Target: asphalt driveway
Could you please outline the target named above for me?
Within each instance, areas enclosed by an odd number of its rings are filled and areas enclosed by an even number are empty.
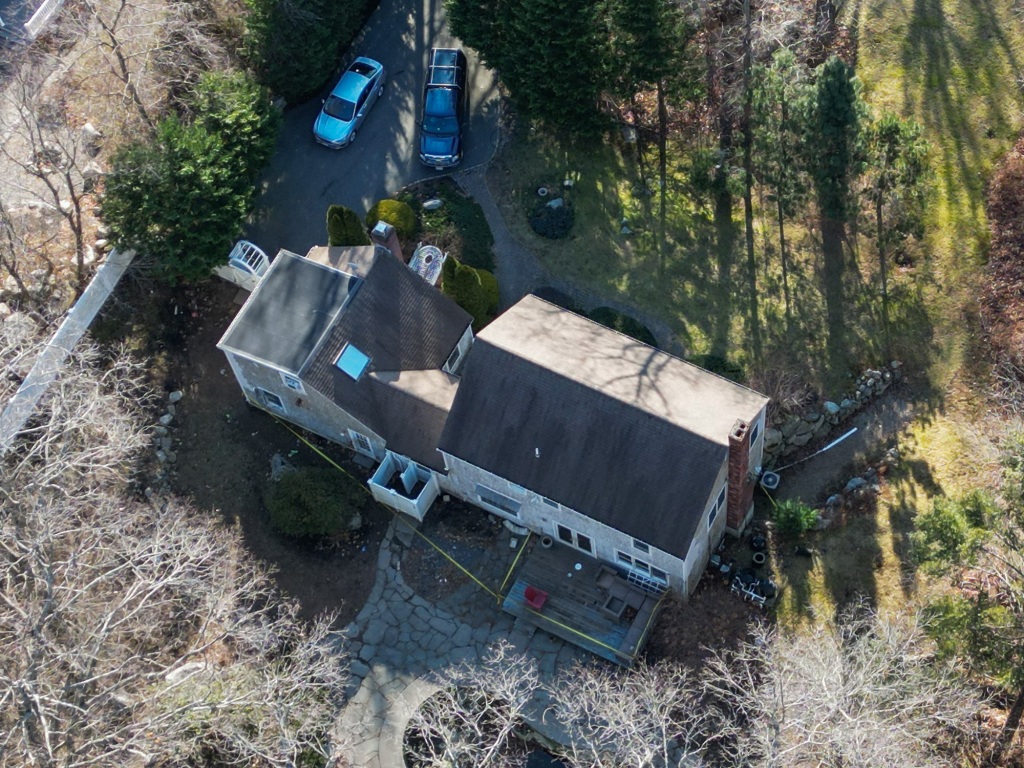
[[[366,55],[383,63],[388,71],[386,90],[361,127],[353,145],[335,151],[316,144],[312,136],[313,123],[323,98],[337,80],[333,78],[321,95],[287,111],[276,152],[261,182],[263,189],[246,236],[273,257],[281,247],[302,254],[315,245],[326,243],[325,212],[330,203],[343,204],[363,215],[370,205],[411,183],[440,174],[418,162],[416,123],[430,48],[461,45],[447,30],[442,0],[383,0],[344,59],[346,65],[355,55]],[[458,170],[488,162],[493,152],[498,131],[498,98],[495,75],[481,64],[473,51],[466,50],[469,59],[470,115],[466,130],[464,158]]]

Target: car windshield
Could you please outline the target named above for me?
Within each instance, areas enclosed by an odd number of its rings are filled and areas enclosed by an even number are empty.
[[[323,110],[326,114],[334,118],[347,122],[351,121],[355,113],[355,104],[354,102],[333,95],[329,96],[324,105]]]
[[[432,134],[453,134],[458,132],[458,122],[456,118],[452,116],[448,117],[441,117],[426,115],[424,117],[422,128],[425,133]]]

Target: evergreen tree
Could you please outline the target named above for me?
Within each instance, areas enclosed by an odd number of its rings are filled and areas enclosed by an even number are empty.
[[[601,126],[598,98],[607,81],[606,57],[607,35],[602,29],[601,3],[597,0],[499,0],[497,4],[478,0],[444,0],[452,32],[470,46],[478,50],[486,63],[498,71],[512,98],[524,115],[572,133],[592,133]]]
[[[341,205],[332,204],[327,208],[326,221],[329,247],[370,245],[371,241],[358,215],[350,209]]]
[[[490,273],[463,264],[450,255],[445,261],[442,270],[442,291],[473,317],[473,330],[479,332],[487,323],[496,309],[497,282]]]
[[[859,173],[858,144],[864,107],[859,95],[859,84],[852,68],[840,59],[832,57],[819,68],[808,121],[805,148],[817,198],[823,249],[825,292],[829,333],[828,346],[831,365],[834,369],[840,367],[844,354],[844,259],[843,246],[846,239],[846,223],[852,212],[851,185]]]
[[[887,259],[891,251],[911,236],[923,237],[923,182],[926,170],[927,142],[922,140],[922,126],[911,120],[904,120],[895,115],[886,114],[869,126],[865,133],[865,152],[867,160],[867,183],[863,192],[872,205],[876,229],[876,247],[880,270],[883,324],[888,341],[888,304]]]
[[[243,75],[209,74],[200,81],[193,102],[196,117],[189,125],[174,115],[160,123],[154,143],[136,142],[127,144],[114,155],[106,185],[104,217],[118,246],[138,249],[141,256],[153,259],[168,280],[202,280],[224,261],[254,202],[256,178],[272,152],[279,120],[265,91]]]
[[[806,173],[795,149],[801,146],[805,131],[804,119],[807,101],[810,96],[810,81],[806,72],[789,49],[778,49],[769,65],[756,67],[753,74],[754,138],[754,150],[758,180],[767,190],[767,197],[774,205],[779,236],[780,258],[787,325],[791,322],[791,298],[789,284],[789,254],[785,231],[786,220],[796,214],[805,200],[808,191]]]

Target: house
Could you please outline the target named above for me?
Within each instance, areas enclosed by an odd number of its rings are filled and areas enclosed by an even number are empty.
[[[766,397],[533,296],[526,297],[473,337],[470,316],[407,267],[398,254],[380,244],[363,248],[315,248],[305,257],[282,251],[219,342],[249,402],[379,462],[368,485],[377,499],[420,520],[439,493],[449,493],[618,568],[634,584],[656,592],[671,588],[686,596],[694,589],[711,551],[727,530],[738,534],[749,521],[764,432]]]

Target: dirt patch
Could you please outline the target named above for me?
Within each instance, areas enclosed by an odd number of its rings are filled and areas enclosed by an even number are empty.
[[[645,651],[647,662],[652,663],[665,660],[676,662],[695,671],[701,669],[713,651],[720,652],[735,648],[749,637],[749,629],[754,623],[769,620],[769,616],[750,603],[744,601],[737,595],[730,593],[728,585],[707,573],[687,604],[676,598],[669,598],[663,604]]]
[[[405,582],[419,595],[432,602],[449,597],[459,588],[471,583],[470,577],[449,560],[449,556],[492,588],[496,588],[490,566],[495,559],[494,555],[503,531],[500,521],[482,510],[467,503],[453,498],[449,502],[436,501],[419,530],[424,536],[416,536],[402,559],[402,572]]]
[[[169,478],[172,492],[191,498],[199,509],[219,514],[226,523],[240,526],[248,551],[274,568],[279,589],[300,601],[302,616],[310,618],[324,611],[337,611],[337,628],[353,619],[366,600],[374,582],[377,550],[391,516],[376,504],[366,510],[363,529],[327,546],[290,540],[272,530],[261,492],[269,479],[272,455],[279,453],[295,466],[324,466],[324,460],[269,414],[247,405],[223,354],[214,346],[241,305],[236,301],[238,289],[220,281],[212,281],[186,293],[145,294],[146,302],[162,307],[157,313],[140,306],[140,315],[151,314],[156,328],[149,328],[153,383],[167,391],[182,390],[184,397],[175,407],[174,420],[170,426],[176,460]],[[320,440],[318,446],[362,482],[367,471],[351,462],[346,451]]]

